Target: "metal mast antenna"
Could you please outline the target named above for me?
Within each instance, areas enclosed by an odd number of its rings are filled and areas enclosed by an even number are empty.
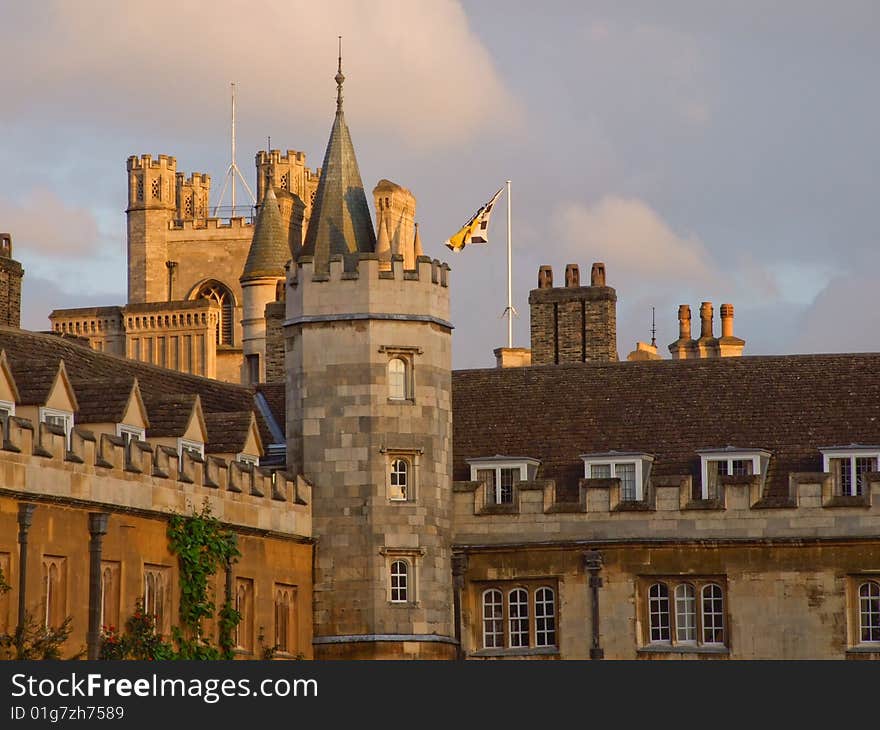
[[[236,175],[251,199],[252,205],[256,205],[256,199],[251,189],[248,185],[236,162],[235,104],[235,83],[231,81],[231,161],[226,173],[223,186],[218,203],[214,208],[213,216],[217,216],[218,212],[222,205],[227,187],[230,187],[231,195],[231,216],[236,216]]]
[[[652,334],[651,345],[656,348],[656,335],[655,312],[655,308],[656,307],[652,306],[652,325],[651,330]]]

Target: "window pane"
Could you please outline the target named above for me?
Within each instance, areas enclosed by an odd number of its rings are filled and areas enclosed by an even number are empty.
[[[870,581],[860,585],[859,592],[860,636],[860,642],[880,642],[880,583]]]
[[[670,642],[669,588],[663,583],[657,583],[650,586],[649,591],[649,614],[650,642]]]
[[[518,468],[502,468],[500,471],[500,490],[498,494],[498,503],[513,503],[513,484],[520,479],[520,471]]]
[[[707,584],[702,590],[703,644],[724,644],[723,600],[721,587],[716,584]]]
[[[409,465],[408,461],[404,459],[393,459],[391,463],[390,474],[390,499],[395,500],[407,500],[407,495]]]
[[[741,460],[733,460],[731,473],[735,476],[742,476],[751,475],[753,472],[753,461],[750,459],[743,459]]]
[[[867,493],[867,485],[864,479],[864,475],[869,472],[875,472],[877,468],[876,458],[872,457],[856,457],[855,462],[856,475],[855,484],[855,494],[860,495]]]
[[[635,470],[635,463],[624,463],[614,465],[615,476],[621,480],[621,501],[634,501],[637,499]]]
[[[696,642],[696,604],[694,587],[689,584],[681,584],[675,588],[676,642]]]
[[[853,489],[851,467],[851,460],[847,457],[845,458],[835,458],[829,459],[829,464],[836,488],[836,493],[842,495],[849,495],[853,494]]]
[[[483,648],[503,648],[503,618],[502,595],[500,590],[486,590],[483,595]]]
[[[482,482],[485,487],[485,498],[487,503],[496,503],[495,486],[495,469],[478,469],[476,473],[477,481]]]
[[[591,478],[611,478],[611,464],[593,464],[591,467],[591,472],[590,474]]]
[[[394,561],[391,566],[391,602],[406,602],[408,599],[407,595],[408,587],[408,564],[404,561]]]
[[[402,400],[406,398],[406,367],[404,361],[399,358],[389,360],[388,369],[389,397],[393,399]]]
[[[542,587],[537,590],[535,594],[536,646],[556,646],[555,623],[555,600],[554,591],[550,588]]]
[[[529,641],[528,592],[523,589],[515,589],[509,593],[509,607],[510,645],[512,647],[529,647]]]

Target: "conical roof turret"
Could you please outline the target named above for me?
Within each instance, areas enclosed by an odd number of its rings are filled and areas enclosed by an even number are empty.
[[[273,188],[268,185],[256,219],[252,242],[240,281],[246,281],[250,279],[279,276],[283,278],[285,265],[290,258],[287,235]]]
[[[336,79],[337,85],[337,109],[326,151],[304,244],[299,256],[313,256],[315,271],[329,271],[329,257],[339,254],[372,253],[376,247],[376,237],[351,138],[344,116],[342,101],[342,85],[345,79],[341,73],[341,56]]]

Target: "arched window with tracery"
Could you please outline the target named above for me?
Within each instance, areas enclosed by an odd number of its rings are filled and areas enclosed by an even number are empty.
[[[221,311],[216,330],[216,344],[221,345],[233,345],[233,329],[235,304],[233,295],[230,289],[218,281],[211,280],[202,284],[197,290],[194,299],[208,299],[216,302],[220,305]]]

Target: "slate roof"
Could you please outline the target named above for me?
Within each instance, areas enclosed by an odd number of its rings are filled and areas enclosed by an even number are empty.
[[[146,430],[147,437],[183,437],[190,422],[197,398],[196,394],[191,393],[171,394],[158,395],[154,393],[144,398],[145,404],[150,422],[150,426]]]
[[[856,443],[880,445],[880,354],[828,354],[729,358],[700,360],[575,364],[453,372],[454,480],[468,480],[471,474],[465,459],[502,454],[524,454],[541,460],[537,478],[555,478],[565,498],[572,499],[585,469],[579,455],[617,450],[654,454],[653,477],[692,474],[695,487],[700,483],[700,461],[696,449],[728,447],[765,449],[772,454],[767,475],[764,503],[770,507],[788,502],[788,474],[823,470],[819,447]]]
[[[206,446],[206,453],[238,453],[243,451],[249,433],[252,411],[235,411],[237,412],[214,413],[206,414],[205,419],[209,442]]]
[[[300,256],[314,256],[314,271],[329,272],[329,260],[332,255],[362,252],[376,252],[376,239],[371,217],[352,141],[343,113],[341,90],[343,78],[340,71],[337,77],[339,88],[336,114],[327,147],[304,244]]]
[[[79,406],[76,416],[76,421],[81,424],[92,423],[121,423],[130,398],[135,379],[133,375],[114,378],[99,378],[77,381],[74,386]]]
[[[285,230],[275,194],[271,186],[267,186],[267,191],[261,204],[255,224],[253,238],[241,278],[242,282],[249,279],[271,276],[284,277],[284,266],[291,257],[288,245],[288,236]]]
[[[64,360],[66,370],[82,407],[80,392],[93,392],[93,381],[129,382],[129,386],[123,388],[126,399],[130,390],[130,378],[136,377],[147,408],[151,427],[162,429],[161,421],[156,421],[149,403],[174,394],[199,394],[204,414],[216,412],[255,411],[260,434],[265,445],[273,442],[269,427],[254,405],[254,390],[249,387],[182,373],[92,350],[65,338],[6,327],[0,327],[0,349],[5,350],[13,376],[19,388],[23,403],[43,403],[48,393],[60,359]]]

